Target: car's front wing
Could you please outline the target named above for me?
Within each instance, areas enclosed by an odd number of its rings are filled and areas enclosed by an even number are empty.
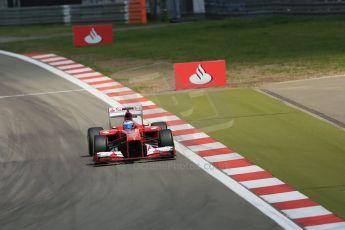
[[[156,147],[149,146],[147,149],[146,154],[143,156],[132,158],[128,157],[124,157],[123,153],[119,151],[100,152],[96,153],[93,157],[93,161],[96,163],[114,162],[123,161],[135,160],[148,159],[165,158],[169,157],[170,158],[175,156],[176,155],[175,148],[172,146],[160,147]]]

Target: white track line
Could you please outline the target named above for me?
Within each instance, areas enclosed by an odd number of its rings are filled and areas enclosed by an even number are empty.
[[[113,82],[108,82],[110,83],[105,83],[95,84],[91,87],[98,88],[108,87],[121,85],[119,84],[121,83]]]
[[[52,57],[56,57],[56,55],[54,54],[43,54],[45,55],[40,55],[32,56],[32,58],[37,59],[45,58]]]
[[[118,88],[107,90],[102,90],[102,92],[107,94],[108,93],[114,93],[128,91],[132,90],[126,87],[122,87],[124,88]]]
[[[105,77],[100,76],[98,77],[89,79],[81,80],[87,83],[92,83],[99,82],[111,79],[107,77]]]
[[[311,217],[316,216],[327,215],[332,213],[321,206],[311,206],[313,207],[295,208],[297,209],[282,210],[283,212],[293,219]]]
[[[161,108],[157,108],[155,109],[148,109],[143,111],[144,116],[145,115],[158,113],[167,112],[167,111]]]
[[[133,90],[133,94],[131,94],[120,96],[116,96],[110,97],[117,101],[122,100],[134,99],[138,99],[144,97],[140,94],[136,93]]]
[[[175,140],[180,141],[192,140],[193,139],[203,138],[210,137],[206,134],[201,132],[197,133],[189,134],[181,135],[177,135],[175,136]]]
[[[265,170],[260,167],[255,165],[251,165],[251,166],[240,167],[227,169],[224,169],[223,172],[231,176],[240,174],[256,172],[264,171]]]
[[[64,61],[60,61],[47,63],[50,65],[55,66],[69,64],[75,63],[75,62],[71,60],[68,60]]]
[[[66,70],[70,69],[79,68],[85,67],[84,65],[78,64],[71,64],[67,65],[64,65],[56,67],[62,70]]]
[[[246,187],[250,189],[264,187],[278,185],[284,184],[285,183],[276,178],[266,178],[264,179],[260,179],[247,181],[239,182],[242,184]]]
[[[291,192],[278,193],[276,194],[264,195],[260,196],[265,200],[270,203],[274,203],[288,201],[305,199],[307,198],[309,198],[297,191],[293,191]]]
[[[66,58],[62,57],[52,57],[50,58],[40,59],[40,61],[45,62],[52,62],[56,61],[67,60]]]
[[[219,142],[212,142],[214,143],[210,143],[197,145],[188,146],[188,148],[192,150],[194,152],[196,152],[205,150],[209,150],[223,148],[227,147]]]
[[[178,152],[183,155],[194,163],[210,175],[222,183],[227,187],[233,191],[238,195],[250,203],[257,208],[267,216],[285,229],[303,229],[295,223],[280,212],[246,189],[233,179],[225,174],[221,171],[213,167],[204,167],[210,164],[201,157],[196,154],[178,142],[175,141],[175,146]],[[41,62],[37,61],[25,56],[12,53],[5,51],[0,51],[0,53],[6,55],[14,57],[33,64],[45,69],[85,89],[98,98],[109,104],[110,106],[117,107],[122,105],[113,100],[106,95],[97,90],[84,82],[81,81],[62,71]]]
[[[230,153],[226,154],[222,154],[211,156],[205,157],[203,158],[210,162],[220,162],[224,161],[233,160],[243,159],[244,157],[237,153]]]
[[[77,74],[73,74],[74,77],[79,78],[88,77],[99,76],[103,76],[101,73],[97,72],[93,72],[91,73],[87,73]],[[109,77],[108,79],[110,79]]]
[[[154,122],[163,121],[167,122],[168,121],[179,120],[179,118],[177,116],[173,115],[169,116],[165,116],[153,118],[145,119],[147,121],[151,123]],[[172,130],[170,125],[169,127],[172,131],[173,129]]]
[[[127,104],[123,104],[124,106],[126,105],[133,104],[131,105],[136,104],[142,104],[140,105],[145,106],[156,105],[151,101],[142,101],[144,102],[131,103]]]
[[[92,69],[90,68],[84,67],[86,68],[81,68],[70,70],[65,70],[65,72],[69,74],[73,74],[85,72],[92,71]],[[59,69],[61,69],[60,67]]]
[[[304,228],[307,230],[344,230],[345,228],[345,222],[339,222],[339,223],[323,224],[324,225],[311,226]]]
[[[170,129],[173,131],[185,130],[190,129],[194,129],[194,127],[189,124],[183,124],[181,125],[175,125],[169,126],[169,130]]]
[[[85,89],[78,89],[74,90],[68,90],[56,91],[46,92],[36,93],[24,94],[12,95],[4,96],[0,96],[0,99],[9,98],[19,97],[34,96],[44,95],[53,94],[58,94],[65,93],[76,92],[85,91]]]

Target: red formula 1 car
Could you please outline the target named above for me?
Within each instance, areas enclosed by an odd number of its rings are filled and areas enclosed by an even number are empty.
[[[164,122],[155,122],[150,125],[144,125],[143,120],[143,112],[141,106],[132,106],[134,107],[114,108],[109,108],[109,130],[105,130],[101,127],[93,127],[88,129],[88,139],[89,155],[92,156],[95,163],[100,163],[124,161],[129,161],[145,159],[170,158],[174,158],[176,153],[174,145],[173,136],[171,130],[167,129],[167,124]],[[122,125],[115,126],[112,124],[114,119],[119,118],[123,121]]]

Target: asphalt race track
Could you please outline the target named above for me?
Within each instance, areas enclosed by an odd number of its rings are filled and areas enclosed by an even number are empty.
[[[281,229],[277,224],[182,156],[178,155],[176,160],[94,167],[87,153],[86,131],[89,126],[107,126],[107,105],[92,95],[69,82],[40,68],[14,58],[0,55],[0,194],[0,229],[50,229],[151,229],[275,229]]]
[[[343,106],[345,102],[345,76],[334,76],[332,77],[328,77],[284,82],[267,84],[263,88],[264,91],[280,99],[319,116],[340,127],[345,128],[345,107]]]

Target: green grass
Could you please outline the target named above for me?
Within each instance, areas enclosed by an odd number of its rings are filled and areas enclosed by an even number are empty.
[[[37,26],[39,25],[35,26],[0,26],[0,36],[34,36],[41,35],[54,34],[61,33],[72,32],[72,27],[70,26],[56,25],[43,25]]]
[[[280,102],[260,93],[250,89],[225,89],[219,90],[188,92],[151,96],[150,98],[164,108],[204,131],[214,138],[232,148],[256,164],[271,172],[272,174],[344,218],[345,218],[345,132],[302,112],[287,106]]]
[[[0,36],[31,36],[44,35],[53,34],[68,33],[72,33],[72,25],[66,25],[55,24],[51,25],[37,25],[27,26],[29,25],[21,26],[0,26]],[[114,23],[112,28],[128,28],[135,27],[138,25],[118,24]],[[154,24],[158,24],[160,23],[156,23]]]
[[[73,48],[71,37],[56,38],[45,40],[0,44],[0,48],[20,53],[35,52],[51,52],[70,57],[86,64],[94,64],[95,59],[99,62],[118,58],[164,60],[175,62],[220,59],[226,59],[230,79],[241,83],[241,77],[254,78],[261,74],[266,76],[266,80],[272,78],[297,78],[301,75],[314,75],[320,73],[324,74],[336,72],[341,72],[345,70],[345,15],[336,17],[272,17],[236,18],[214,21],[202,21],[144,30],[120,31],[115,34],[115,43],[111,45],[79,48]],[[98,70],[110,74],[119,70],[116,68],[93,65]],[[265,65],[264,73],[240,74],[244,70],[250,70]],[[30,31],[30,27],[24,27],[25,32]],[[43,27],[42,33],[49,27]],[[65,31],[67,27],[62,27],[61,31]],[[1,28],[1,34],[7,29]],[[39,31],[36,26],[34,31]]]

